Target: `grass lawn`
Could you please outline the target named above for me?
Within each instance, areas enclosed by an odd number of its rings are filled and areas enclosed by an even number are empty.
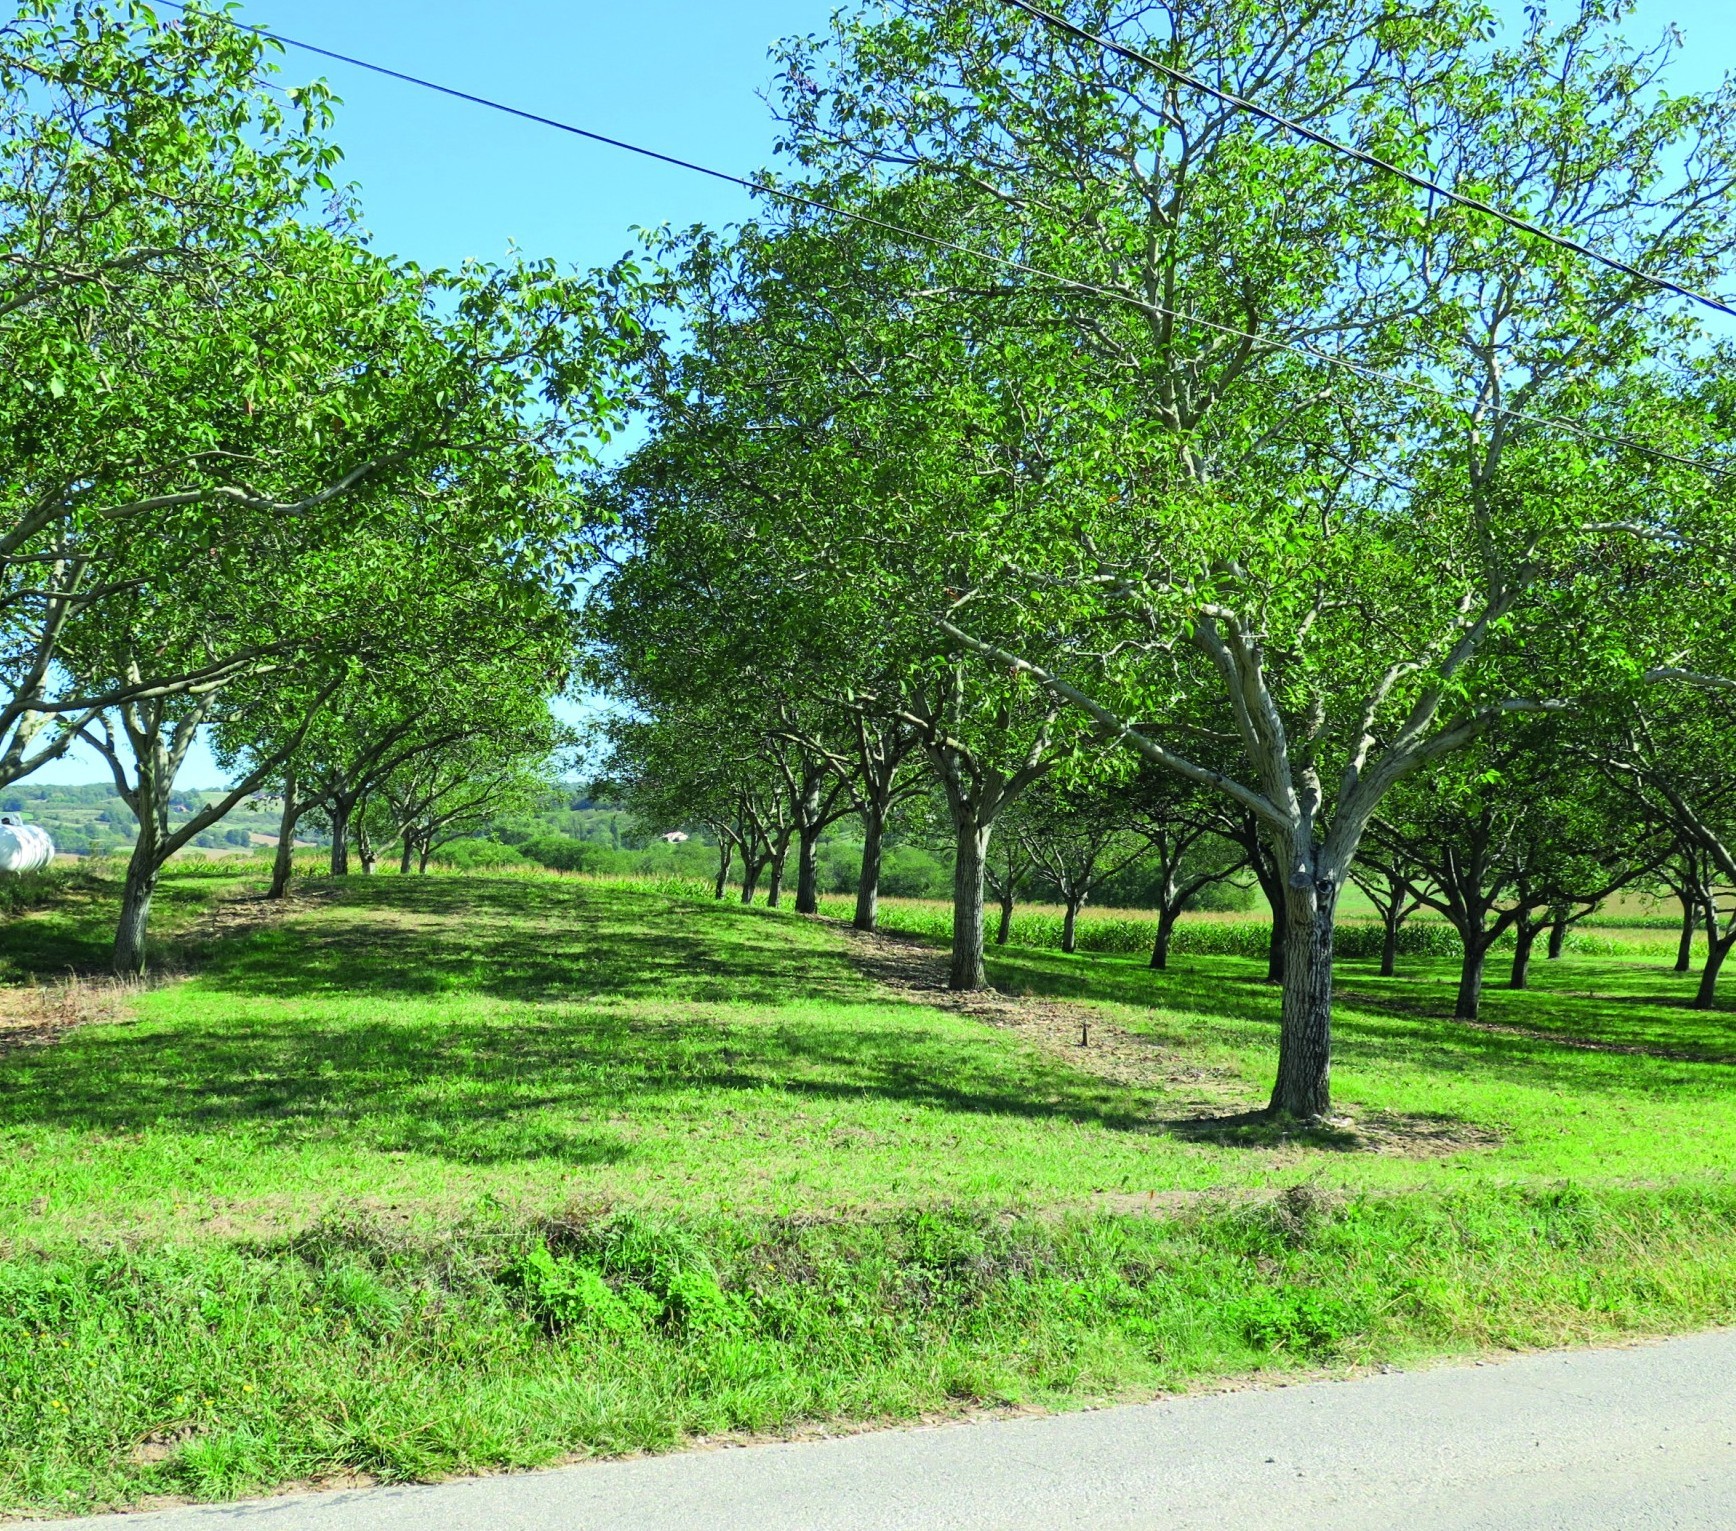
[[[1357,1126],[1296,1138],[1210,1120],[1264,1103],[1274,1058],[1276,996],[1251,958],[1195,955],[1156,975],[1136,957],[1009,948],[992,954],[991,976],[1043,1014],[1087,1015],[1140,1066],[1105,1071],[1098,1056],[879,986],[834,927],[657,888],[545,875],[316,880],[289,918],[252,927],[210,923],[234,872],[173,875],[160,908],[169,957],[193,974],[120,999],[120,1015],[0,1049],[0,1507],[67,1510],[178,1493],[202,1498],[356,1474],[395,1480],[674,1444],[697,1435],[898,1419],[968,1407],[1067,1404],[1262,1372],[1291,1372],[1714,1324],[1736,1318],[1736,1012],[1690,1012],[1667,930],[1535,965],[1532,991],[1489,990],[1481,1028],[1451,1022],[1452,963],[1413,958],[1390,980],[1362,961],[1340,964],[1335,1096]],[[113,891],[89,881],[4,926],[0,954],[16,983],[101,966]],[[15,986],[14,1008],[65,1006]]]

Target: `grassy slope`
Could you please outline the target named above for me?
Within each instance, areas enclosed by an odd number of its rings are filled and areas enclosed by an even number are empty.
[[[1164,1129],[1198,1089],[1128,1088],[1074,1069],[983,1023],[889,997],[855,973],[835,932],[784,915],[570,878],[358,879],[287,922],[210,946],[197,977],[140,996],[134,1019],[0,1057],[0,1504],[72,1506],[176,1489],[209,1495],[346,1470],[401,1477],[678,1441],[684,1434],[837,1417],[898,1417],[964,1402],[1064,1401],[1254,1369],[1309,1366],[1716,1321],[1736,1315],[1736,1105],[1731,1064],[1589,1050],[1451,1024],[1448,964],[1415,962],[1395,981],[1348,963],[1341,975],[1337,1094],[1350,1109],[1471,1129],[1490,1144],[1442,1159],[1345,1152],[1331,1143],[1201,1142]],[[990,965],[1002,986],[1087,1000],[1207,1074],[1228,1106],[1260,1103],[1271,1066],[1275,995],[1240,958],[1192,958],[1157,976],[1133,959],[1009,950]],[[1675,1052],[1736,1056],[1736,1015],[1690,1013],[1657,958],[1575,959],[1540,969],[1535,992],[1491,991],[1485,1017],[1498,1025]],[[99,958],[106,904],[90,892],[5,927],[13,969],[51,972]],[[217,880],[174,880],[163,908],[170,932],[190,933]],[[1169,1218],[1116,1214],[1132,1192],[1220,1192]],[[581,1275],[595,1269],[646,1317],[597,1308]],[[1306,1191],[1268,1204],[1241,1192],[1301,1185]]]

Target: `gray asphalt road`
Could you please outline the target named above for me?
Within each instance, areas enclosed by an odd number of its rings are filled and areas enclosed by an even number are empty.
[[[323,1495],[56,1524],[149,1531],[824,1531],[1012,1531],[1318,1528],[1322,1531],[1648,1531],[1653,1527],[1736,1531],[1736,1331],[1632,1348],[1531,1356],[1503,1362],[1183,1399],[1067,1415],[877,1433],[810,1443],[719,1450],[413,1488]]]

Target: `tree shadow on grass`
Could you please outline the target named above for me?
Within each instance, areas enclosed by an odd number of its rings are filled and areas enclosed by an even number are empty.
[[[891,1003],[859,1022],[730,1020],[693,1015],[665,1022],[616,1007],[558,1006],[486,1020],[417,1008],[400,1019],[315,1020],[294,1011],[191,1024],[157,1022],[85,1028],[56,1045],[0,1055],[0,1130],[28,1125],[117,1134],[163,1127],[192,1134],[242,1132],[253,1142],[339,1141],[370,1151],[412,1151],[470,1164],[546,1158],[573,1164],[615,1163],[632,1153],[628,1135],[594,1126],[600,1119],[643,1127],[722,1109],[719,1094],[847,1102],[878,1098],[959,1114],[1063,1119],[1116,1129],[1150,1131],[1151,1122],[1127,1093],[1048,1062],[946,1033],[919,1007]]]
[[[1232,957],[1183,958],[1161,971],[1151,969],[1145,960],[1130,956],[1090,953],[1070,955],[1009,947],[992,950],[987,959],[988,973],[1000,987],[1063,998],[1114,1002],[1142,1008],[1160,1007],[1169,1011],[1186,1011],[1244,1022],[1269,1022],[1275,1027],[1279,1014],[1280,990],[1264,981],[1263,967],[1250,960]]]
[[[39,981],[110,972],[121,884],[117,877],[70,889],[64,897],[42,908],[27,911],[0,923],[0,982],[27,977]],[[210,906],[215,892],[208,880],[177,881],[171,876],[162,883],[153,899],[153,921],[158,932],[184,927]],[[150,943],[154,960],[179,964],[180,942],[159,936]]]
[[[805,945],[792,938],[802,929],[780,913],[573,880],[435,877],[328,882],[319,891],[328,909],[214,948],[203,982],[235,993],[297,997],[331,993],[429,995],[469,992],[522,1001],[657,997],[686,1002],[768,1002],[865,998],[871,991],[841,953],[824,944]]]
[[[1178,1118],[1165,1121],[1164,1126],[1175,1136],[1187,1141],[1209,1143],[1215,1146],[1260,1149],[1291,1145],[1348,1152],[1362,1151],[1368,1145],[1354,1131],[1329,1123],[1302,1123],[1275,1118],[1269,1111],[1259,1110],[1222,1115]]]
[[[1657,992],[1611,993],[1602,985],[1614,981],[1636,982],[1633,975],[1619,972],[1612,975],[1588,973],[1557,977],[1554,984],[1521,990],[1492,987],[1485,990],[1477,1022],[1464,1022],[1453,1015],[1454,985],[1437,983],[1420,993],[1414,983],[1357,973],[1348,974],[1338,996],[1342,1008],[1423,1022],[1445,1035],[1468,1039],[1484,1028],[1510,1028],[1545,1046],[1634,1052],[1680,1062],[1728,1064],[1736,1057],[1736,1011],[1725,1008],[1707,1011],[1690,1009],[1686,996],[1666,990],[1667,979],[1647,974],[1642,980]]]
[[[1485,1017],[1514,1027],[1512,1032],[1480,1030],[1452,1019],[1456,963],[1412,961],[1398,978],[1379,979],[1373,963],[1346,961],[1338,964],[1344,985],[1334,1011],[1335,1057],[1341,1063],[1367,1069],[1418,1068],[1563,1089],[1702,1089],[1726,1080],[1736,1036],[1727,1013],[1686,1011],[1675,1003],[1670,974],[1583,962],[1534,990],[1486,990]],[[990,968],[997,983],[1025,991],[1125,1004],[1136,1012],[1127,1022],[1136,1030],[1160,1029],[1168,1040],[1200,1023],[1229,1030],[1241,1042],[1275,1042],[1281,996],[1263,982],[1263,963],[1240,957],[1187,957],[1158,972],[1136,958],[1101,954],[1074,955],[1010,948],[995,953]],[[1586,997],[1567,986],[1587,982],[1639,985],[1656,993]],[[1649,1046],[1651,1053],[1606,1052],[1570,1045],[1585,1040]]]

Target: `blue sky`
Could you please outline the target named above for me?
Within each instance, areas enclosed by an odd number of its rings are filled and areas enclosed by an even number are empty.
[[[834,0],[643,0],[605,5],[592,0],[244,0],[242,18],[335,49],[736,173],[747,173],[768,161],[775,130],[760,93],[771,79],[768,47],[777,37],[821,30]],[[633,246],[632,227],[730,222],[749,211],[747,195],[729,186],[292,50],[283,63],[286,84],[325,76],[344,100],[335,136],[345,149],[347,176],[360,183],[369,227],[379,248],[429,265],[500,256],[511,246],[580,266],[604,265]],[[1653,38],[1674,21],[1689,39],[1676,79],[1679,88],[1705,88],[1736,63],[1736,0],[1642,0],[1628,26],[1636,38]],[[38,781],[79,782],[108,779],[98,761],[86,751],[39,772]],[[207,752],[196,750],[180,777],[188,787],[218,786],[222,777]],[[1499,9],[1517,15],[1514,0],[1499,0]]]

